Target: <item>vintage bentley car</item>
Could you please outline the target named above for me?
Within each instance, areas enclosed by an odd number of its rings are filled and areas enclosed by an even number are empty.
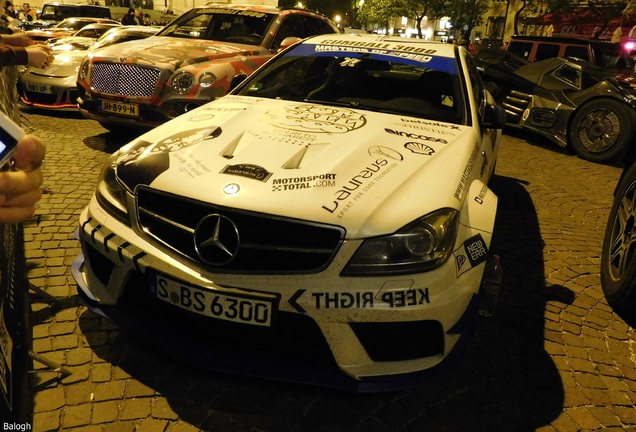
[[[226,94],[233,76],[237,74],[251,73],[280,49],[283,42],[318,34],[340,32],[328,18],[303,9],[286,9],[262,6],[248,6],[224,4],[197,7],[177,18],[155,36],[144,41],[121,45],[89,55],[79,71],[78,86],[80,94],[79,109],[86,117],[97,120],[108,129],[124,126],[149,129]]]
[[[78,71],[82,61],[88,51],[93,51],[99,48],[122,42],[146,38],[156,33],[161,28],[149,26],[108,26],[106,32],[103,24],[89,24],[72,36],[55,39],[49,43],[54,53],[54,60],[46,69],[28,67],[18,80],[17,87],[21,105],[44,109],[77,111],[77,99],[78,95],[76,81]],[[99,37],[81,36],[88,34]]]
[[[507,125],[540,134],[562,147],[570,146],[579,157],[591,161],[605,163],[619,161],[631,145],[636,127],[636,98],[629,89],[623,86],[608,72],[586,61],[557,57],[531,63],[504,50],[487,47],[476,54],[475,59],[483,73],[483,79],[496,101],[506,107]]]
[[[417,382],[460,353],[475,314],[493,231],[498,198],[488,187],[496,163],[504,115],[485,88],[466,48],[414,39],[342,34],[314,36],[288,48],[246,79],[228,95],[186,113],[142,135],[113,154],[102,170],[94,197],[81,215],[78,231],[82,252],[72,267],[82,300],[96,313],[109,318],[196,366],[364,391],[392,388]]]

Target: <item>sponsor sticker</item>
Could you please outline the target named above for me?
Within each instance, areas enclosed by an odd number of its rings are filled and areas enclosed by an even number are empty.
[[[273,175],[264,168],[257,165],[249,164],[238,164],[236,165],[226,165],[219,173],[238,176],[265,182]]]
[[[455,259],[456,267],[457,277],[483,262],[487,260],[488,250],[486,243],[480,233],[474,236],[468,239],[457,249],[453,253]]]
[[[336,183],[335,182],[336,174],[325,173],[327,174],[324,174],[308,176],[281,178],[275,178],[272,182],[272,191],[274,192],[303,189],[325,187],[335,187]]]
[[[383,308],[398,309],[426,304],[430,304],[430,296],[428,288],[418,288],[416,289],[411,289],[388,291],[378,294],[372,291],[353,292],[345,291],[323,292],[312,292],[308,293],[303,289],[299,289],[288,301],[291,306],[298,311],[302,313],[306,313],[306,309],[299,302],[303,296],[307,298],[303,303],[307,306],[311,306],[317,310],[328,309],[364,309]]]
[[[409,150],[413,153],[416,154],[427,155],[432,156],[435,152],[435,150],[429,146],[425,144],[417,142],[409,142],[404,145],[405,148]]]

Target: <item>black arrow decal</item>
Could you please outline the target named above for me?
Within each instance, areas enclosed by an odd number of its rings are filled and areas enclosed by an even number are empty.
[[[306,310],[301,306],[297,303],[297,300],[303,295],[306,290],[304,289],[298,289],[292,296],[288,301],[289,304],[300,313],[306,313]]]

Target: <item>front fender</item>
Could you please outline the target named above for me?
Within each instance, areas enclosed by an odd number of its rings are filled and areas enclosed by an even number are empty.
[[[462,215],[461,224],[474,231],[481,233],[489,244],[493,232],[498,202],[497,196],[481,181],[477,179],[471,183],[467,196],[462,206]]]

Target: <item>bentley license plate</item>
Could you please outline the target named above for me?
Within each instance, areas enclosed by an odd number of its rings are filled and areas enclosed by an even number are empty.
[[[139,116],[139,108],[138,104],[134,104],[124,103],[113,101],[101,100],[101,107],[100,111],[105,112],[111,113],[124,116],[138,118]]]
[[[157,299],[189,311],[212,318],[244,324],[269,327],[271,323],[275,297],[261,297],[239,294],[222,293],[201,288],[157,274],[153,290]]]

